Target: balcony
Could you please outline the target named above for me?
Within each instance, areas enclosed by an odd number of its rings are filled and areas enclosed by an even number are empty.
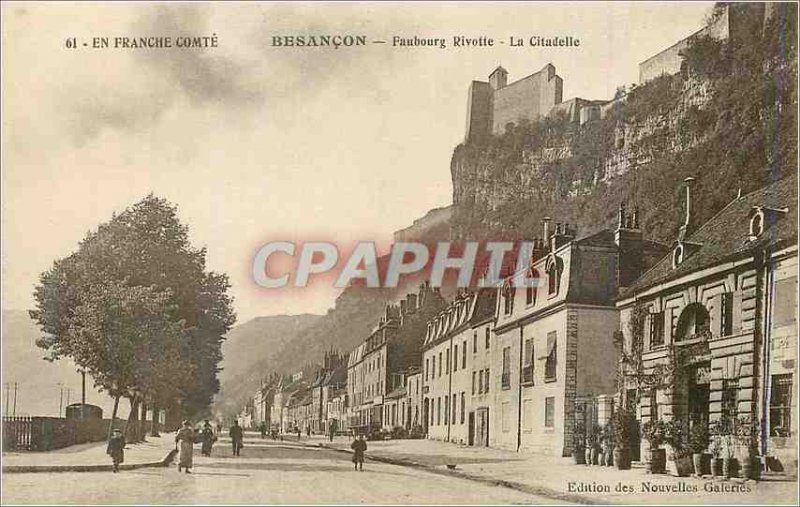
[[[533,385],[533,364],[526,365],[522,367],[521,383],[524,385]]]

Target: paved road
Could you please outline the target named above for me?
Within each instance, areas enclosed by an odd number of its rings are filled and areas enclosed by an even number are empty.
[[[352,504],[507,504],[556,503],[551,500],[522,493],[502,487],[486,485],[458,478],[443,476],[411,468],[367,461],[363,472],[354,472],[348,455],[325,449],[304,449],[248,440],[240,457],[232,457],[227,441],[215,446],[211,457],[195,456],[195,468],[192,474],[177,473],[177,467],[143,469],[118,473],[48,473],[4,474],[3,479],[2,504],[38,503],[43,504]]]

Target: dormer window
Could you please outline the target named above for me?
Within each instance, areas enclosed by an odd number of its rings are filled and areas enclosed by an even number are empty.
[[[683,244],[678,244],[675,248],[673,252],[672,265],[673,268],[677,268],[684,260],[684,248]]]
[[[560,284],[561,269],[559,269],[558,261],[554,258],[549,261],[549,265],[547,269],[548,281],[548,294],[552,296],[557,294],[559,290]]]
[[[528,285],[526,288],[526,305],[529,306],[535,305],[536,301],[537,288],[538,282],[538,272],[534,269],[530,269],[527,276],[529,279],[536,280],[528,283],[533,285]]]
[[[506,281],[503,287],[502,298],[503,309],[504,315],[510,315],[513,311],[513,307],[514,291],[510,283],[511,282]]]
[[[781,218],[787,214],[789,208],[774,208],[763,206],[753,206],[749,215],[750,220],[749,225],[749,240],[753,241],[759,237],[765,230],[775,224]]]

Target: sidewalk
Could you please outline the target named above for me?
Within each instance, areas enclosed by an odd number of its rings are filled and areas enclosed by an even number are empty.
[[[106,453],[106,441],[82,444],[47,452],[8,452],[2,454],[2,469],[3,473],[24,472],[98,471],[110,471],[112,467],[110,458]],[[147,442],[128,444],[125,448],[124,462],[120,466],[121,471],[145,467],[165,466],[171,462],[174,455],[174,433],[162,433],[160,437],[147,436]]]
[[[496,449],[464,446],[430,440],[368,441],[367,458],[401,465],[425,468],[430,471],[504,486],[535,494],[576,503],[593,504],[759,504],[763,503],[797,505],[797,480],[781,475],[767,474],[758,482],[735,479],[726,481],[722,480],[647,474],[643,464],[635,464],[631,470],[623,471],[613,467],[575,465],[572,459],[541,455],[524,454]],[[350,440],[339,436],[333,443],[320,436],[298,442],[307,446],[320,446],[350,452]]]

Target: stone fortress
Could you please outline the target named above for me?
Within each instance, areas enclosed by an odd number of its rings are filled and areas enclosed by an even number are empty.
[[[605,116],[624,96],[608,100],[590,100],[576,97],[567,101],[562,101],[563,80],[552,63],[548,63],[539,71],[509,84],[507,70],[500,65],[490,74],[487,81],[474,81],[469,85],[465,142],[480,140],[490,134],[502,135],[510,125],[524,119],[529,121],[563,112],[573,121],[581,124]],[[753,20],[761,20],[761,25],[775,11],[772,4],[747,4],[730,5],[719,11],[718,15],[711,18],[706,26],[639,64],[639,85],[665,74],[676,74],[684,71],[681,53],[693,38],[708,36],[722,40],[742,37],[753,30]]]

